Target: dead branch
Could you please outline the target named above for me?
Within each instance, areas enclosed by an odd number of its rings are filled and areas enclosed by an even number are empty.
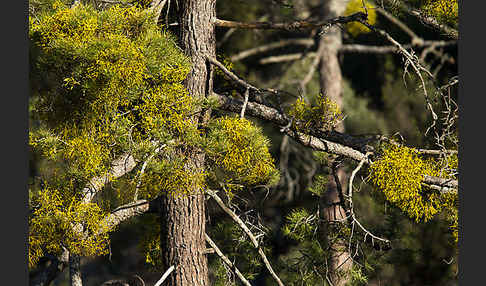
[[[169,267],[165,272],[162,277],[158,280],[154,286],[160,286],[171,273],[175,268],[173,264],[172,266]]]
[[[375,54],[379,54],[394,53],[400,50],[395,46],[375,46],[355,44],[345,44],[340,47],[339,52],[342,53],[354,53]],[[267,57],[259,60],[259,64],[266,64],[284,62],[298,60],[303,58],[304,53],[293,53],[289,54]],[[402,46],[405,50],[413,47],[421,48],[422,47],[429,47],[433,46],[435,48],[448,46],[452,45],[457,44],[457,41],[424,41],[420,43],[408,44]],[[313,52],[309,52],[307,55],[311,57],[315,57],[317,53]]]
[[[231,79],[247,89],[251,89],[256,91],[258,92],[261,90],[256,87],[239,78],[239,77],[232,72],[227,69],[224,65],[215,59],[211,57],[207,57],[207,60],[212,64],[218,67],[219,68]]]
[[[215,26],[230,28],[247,29],[274,29],[292,31],[304,29],[314,29],[318,28],[327,27],[338,24],[343,24],[361,20],[366,20],[367,18],[366,13],[358,12],[348,16],[341,16],[327,20],[318,22],[303,21],[287,22],[282,23],[262,22],[240,22],[217,19],[216,18],[214,22]]]
[[[231,210],[226,206],[219,196],[217,196],[216,192],[208,189],[206,191],[218,204],[237,224],[241,227],[243,231],[247,234],[255,248],[257,249],[259,254],[263,261],[267,269],[270,273],[279,286],[283,286],[284,285],[280,279],[276,274],[270,264],[265,254],[259,244],[256,238],[249,229],[243,221]]]
[[[365,234],[365,239],[368,235],[372,238],[372,242],[373,244],[373,239],[387,243],[391,243],[388,239],[382,238],[375,235],[366,229],[357,219],[354,211],[353,198],[353,182],[356,175],[359,170],[361,169],[365,162],[369,160],[368,158],[371,154],[372,153],[367,153],[364,158],[360,161],[357,167],[353,170],[351,175],[349,179],[348,188],[348,193],[347,197],[349,204],[350,216],[352,220],[353,228],[354,224],[358,225]]]
[[[232,269],[233,269],[235,273],[243,284],[247,286],[252,286],[239,270],[222,252],[217,246],[211,238],[206,234],[205,233],[205,238],[206,240],[214,250],[218,256],[222,259],[222,261],[226,264]]]
[[[424,40],[420,37],[414,32],[405,24],[397,18],[385,10],[381,8],[376,8],[377,13],[378,12],[402,30],[411,37],[411,42],[414,43],[420,43]]]
[[[413,53],[408,51],[397,41],[388,33],[385,31],[377,28],[366,21],[360,20],[359,22],[367,27],[372,31],[383,37],[390,42],[390,43],[398,48],[398,53],[404,56],[405,62],[405,71],[409,65],[411,66],[419,78],[421,82],[422,88],[426,102],[426,104],[433,117],[433,122],[431,126],[427,130],[425,134],[427,134],[429,130],[435,126],[437,121],[438,117],[433,108],[429,98],[424,79],[421,72],[425,72],[428,75],[433,78],[432,74],[425,68],[421,65],[417,57]]]
[[[314,40],[307,38],[300,38],[298,39],[288,39],[275,42],[250,49],[240,52],[230,57],[231,61],[238,61],[243,59],[257,54],[262,53],[275,49],[285,47],[291,45],[297,45],[310,46],[314,45]]]

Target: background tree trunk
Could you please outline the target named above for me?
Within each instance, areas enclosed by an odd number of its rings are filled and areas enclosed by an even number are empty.
[[[161,236],[161,249],[164,262],[167,268],[174,265],[175,269],[168,279],[168,285],[179,286],[204,286],[209,285],[207,258],[204,253],[205,247],[205,202],[202,190],[193,190],[194,195],[176,197],[168,196],[163,199],[161,214],[162,231]],[[185,86],[191,95],[195,97],[205,97],[212,91],[212,73],[205,56],[215,57],[215,36],[212,21],[215,17],[215,0],[184,0],[182,4],[180,18],[180,41],[185,53],[191,58],[192,69],[185,81]],[[193,152],[187,156],[191,157],[189,163],[185,166],[187,170],[197,170],[204,167],[204,156]],[[194,124],[198,124],[198,117],[193,117]]]
[[[342,75],[339,62],[338,53],[342,43],[342,37],[340,27],[334,25],[322,35],[320,39],[318,53],[320,60],[319,73],[320,89],[321,93],[327,96],[341,108],[343,100],[342,95]],[[337,240],[330,243],[331,259],[330,264],[331,280],[334,285],[345,285],[349,280],[349,272],[352,266],[352,260],[348,251],[346,240]],[[329,223],[345,223],[346,212],[344,208],[338,204],[341,200],[338,191],[338,187],[333,175],[330,175],[327,190],[323,197],[322,206],[324,219]],[[347,5],[348,1],[344,0],[330,0],[324,2],[322,13],[322,20],[336,17],[342,15]],[[336,172],[340,182],[344,186],[346,175],[342,169],[337,168]],[[344,132],[344,126],[341,122],[336,129],[341,132]]]
[[[69,257],[69,269],[70,285],[73,286],[81,286],[83,285],[82,281],[81,270],[81,257],[77,255],[70,254]]]

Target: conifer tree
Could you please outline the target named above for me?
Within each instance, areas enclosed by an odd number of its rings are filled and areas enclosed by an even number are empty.
[[[29,144],[33,153],[42,165],[29,190],[29,266],[32,270],[31,285],[49,285],[63,269],[70,269],[71,285],[81,286],[80,257],[108,254],[109,235],[123,222],[135,216],[150,213],[157,215],[141,245],[147,260],[163,272],[168,269],[167,285],[210,285],[207,244],[220,257],[223,265],[234,270],[243,284],[248,285],[249,274],[243,276],[208,235],[206,200],[211,197],[232,220],[237,230],[231,232],[246,238],[260,272],[264,267],[277,285],[291,284],[296,278],[310,285],[330,283],[341,285],[350,281],[365,281],[358,270],[346,269],[344,279],[339,276],[341,261],[323,246],[339,247],[347,260],[352,259],[344,241],[353,235],[354,226],[373,242],[389,243],[360,224],[353,211],[353,181],[358,171],[367,168],[371,183],[392,203],[417,222],[429,220],[441,212],[445,213],[457,242],[457,148],[454,101],[443,92],[457,82],[453,79],[445,85],[426,88],[430,72],[417,57],[406,49],[387,32],[374,26],[375,11],[361,6],[336,7],[330,0],[317,21],[271,22],[238,22],[219,19],[216,14],[216,0],[185,0],[178,3],[177,35],[171,33],[163,21],[162,9],[176,9],[167,1],[122,1],[116,4],[99,1],[80,2],[31,0],[29,4],[30,74],[31,87]],[[346,25],[351,34],[373,32],[389,42],[404,59],[406,68],[415,74],[433,121],[429,129],[435,138],[431,150],[421,146],[406,146],[391,138],[349,135],[340,126],[344,117],[340,101],[342,86],[337,54],[342,45],[338,25]],[[297,265],[315,269],[302,276],[283,276],[268,258],[269,252],[235,211],[227,206],[234,195],[245,189],[275,186],[279,181],[279,172],[270,151],[271,144],[260,126],[248,117],[270,123],[284,135],[315,151],[316,159],[332,169],[331,178],[318,177],[310,190],[328,204],[322,211],[340,210],[342,224],[323,223],[320,216],[300,207],[289,214],[282,232],[291,238],[301,242],[309,254]],[[283,98],[289,93],[276,89],[256,87],[234,73],[229,61],[220,61],[216,53],[216,27],[239,29],[315,30],[318,41],[315,67],[320,63],[320,93],[309,102],[303,96],[287,106],[272,103],[261,96],[270,94],[276,98]],[[414,9],[404,4],[390,8],[407,12],[435,21],[448,37],[454,38],[457,21],[457,1],[419,1]],[[332,158],[323,153],[354,161],[349,181],[343,183]],[[231,92],[216,92],[215,82],[231,82]],[[327,277],[328,268],[312,268],[318,263],[326,263],[328,258],[337,263]],[[430,91],[446,104],[432,105]],[[422,39],[414,37],[415,45],[426,45]],[[325,228],[325,238],[314,235]],[[329,193],[329,180],[333,180],[331,200]]]

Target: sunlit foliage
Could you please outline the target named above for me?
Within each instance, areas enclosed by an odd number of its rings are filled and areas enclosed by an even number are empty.
[[[189,117],[194,110],[196,104],[194,100],[184,89],[181,83],[189,70],[189,62],[175,45],[173,37],[157,28],[146,11],[135,8],[120,8],[115,6],[105,11],[98,12],[88,6],[80,6],[73,9],[59,8],[53,14],[32,22],[30,29],[30,36],[34,45],[33,53],[38,53],[35,69],[40,72],[36,74],[40,85],[36,92],[39,98],[35,107],[36,114],[46,129],[62,142],[56,152],[60,152],[63,158],[81,169],[84,175],[88,177],[99,174],[105,170],[106,165],[116,152],[131,150],[135,151],[142,141],[155,140],[164,141],[175,136],[180,138],[195,130]],[[42,140],[34,135],[34,144]]]
[[[73,198],[66,198],[60,190],[44,188],[39,193],[32,202],[34,209],[29,219],[29,266],[33,267],[42,256],[47,253],[56,254],[60,254],[65,247],[71,254],[88,256],[93,255],[102,255],[107,253],[108,235],[109,228],[107,224],[102,221],[106,214],[94,203],[85,203]]]
[[[223,185],[227,190],[231,189],[236,184],[241,184],[250,186],[254,186],[260,184],[274,184],[278,182],[279,178],[279,173],[274,164],[274,161],[269,152],[270,141],[263,134],[261,129],[253,123],[243,118],[229,117],[223,117],[212,121],[209,125],[207,148],[208,159],[210,162],[209,167],[212,173],[211,178],[216,182]]]
[[[55,1],[50,11],[29,19],[29,35],[31,42],[31,107],[34,120],[29,133],[29,144],[43,159],[51,161],[56,170],[56,176],[42,178],[49,185],[57,189],[32,190],[34,199],[39,201],[40,208],[35,211],[30,222],[31,231],[30,242],[32,266],[42,253],[39,249],[58,254],[61,244],[75,254],[86,255],[105,254],[107,237],[94,236],[96,230],[92,224],[99,222],[103,215],[95,203],[79,203],[79,192],[91,177],[104,174],[114,158],[124,153],[130,153],[140,160],[153,153],[156,147],[171,141],[167,149],[172,150],[181,144],[190,145],[196,143],[199,133],[192,119],[200,103],[185,90],[182,83],[190,69],[190,61],[175,44],[175,37],[157,27],[150,13],[137,7],[124,8],[115,6],[100,12],[89,6],[79,5],[72,9],[59,1]],[[176,153],[182,159],[170,163],[155,159],[146,172],[145,183],[141,187],[141,196],[150,197],[150,193],[144,191],[144,186],[155,181],[157,187],[150,192],[186,193],[197,183],[204,180],[200,174],[189,174],[185,171],[183,154]],[[79,222],[86,225],[85,234],[72,230],[72,226]]]
[[[457,194],[454,193],[443,195],[438,192],[431,189],[424,185],[424,175],[439,176],[441,172],[439,163],[432,159],[422,158],[416,150],[406,147],[393,145],[389,145],[383,148],[383,153],[381,158],[372,164],[370,168],[371,172],[371,180],[385,195],[386,199],[397,206],[411,218],[418,222],[430,220],[433,216],[444,210],[452,211],[453,209],[457,209]],[[447,173],[442,173],[443,177],[448,177]],[[453,221],[454,212],[450,216]],[[457,228],[453,226],[453,230]]]
[[[439,23],[446,24],[453,26],[457,26],[458,22],[458,0],[426,0],[424,4],[422,9],[426,12],[426,14],[431,16],[437,19]]]

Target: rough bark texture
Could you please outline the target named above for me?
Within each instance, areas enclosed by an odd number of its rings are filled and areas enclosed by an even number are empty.
[[[319,46],[320,68],[319,66],[321,92],[342,107],[342,76],[338,57],[338,53],[342,44],[341,32],[339,27],[333,26],[320,38]],[[352,261],[348,252],[346,241],[341,240],[331,242],[331,257],[330,266],[331,278],[333,285],[345,285],[349,280],[349,272],[352,266]],[[346,212],[340,204],[338,204],[341,200],[338,190],[338,186],[334,176],[331,175],[327,189],[322,201],[324,219],[331,223],[336,223],[343,222],[346,216]],[[324,18],[333,18],[341,15],[344,11],[348,1],[342,0],[325,1],[322,14]],[[346,175],[342,169],[337,168],[336,173],[340,182],[344,182]],[[341,123],[336,129],[340,132],[344,132],[344,127]]]
[[[162,254],[166,267],[175,266],[174,270],[167,280],[167,285],[180,286],[204,286],[209,285],[207,259],[204,253],[205,248],[205,204],[202,190],[193,190],[194,195],[177,197],[167,196],[163,198],[161,210],[161,244]],[[186,0],[182,2],[180,24],[180,41],[186,55],[190,56],[192,63],[192,68],[185,82],[185,86],[191,95],[195,97],[208,96],[212,90],[211,69],[206,60],[206,56],[215,57],[215,41],[214,26],[212,21],[215,17],[215,0]],[[204,156],[193,153],[185,168],[191,170],[203,168]],[[194,123],[197,124],[199,118],[194,118]]]

